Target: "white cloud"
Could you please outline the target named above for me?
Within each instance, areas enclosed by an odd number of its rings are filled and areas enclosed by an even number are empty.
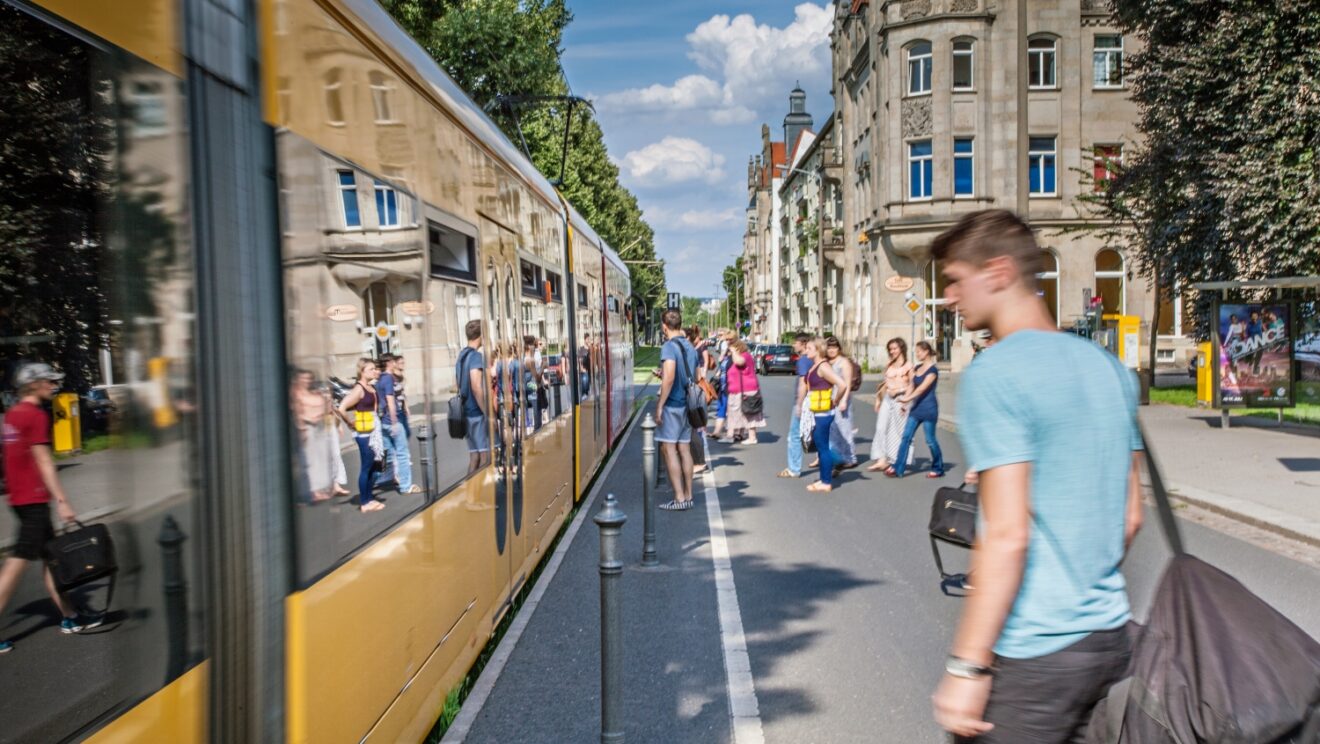
[[[734,207],[722,210],[692,210],[686,211],[679,217],[678,225],[684,228],[696,230],[711,229],[739,223],[741,209]]]
[[[697,141],[689,138],[667,136],[660,141],[630,152],[623,157],[619,165],[638,185],[651,186],[697,181],[714,183],[726,177],[723,168],[726,158]]]
[[[685,37],[690,47],[688,57],[709,74],[686,75],[670,85],[656,84],[604,94],[596,102],[601,111],[618,113],[707,112],[712,123],[718,125],[744,124],[755,121],[758,107],[785,99],[789,80],[825,81],[829,71],[829,35],[832,24],[832,13],[828,6],[804,3],[796,6],[794,20],[782,29],[758,23],[752,15],[714,15]]]

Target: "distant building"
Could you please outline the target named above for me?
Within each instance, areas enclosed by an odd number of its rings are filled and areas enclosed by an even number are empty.
[[[927,338],[958,368],[971,359],[970,339],[957,314],[944,309],[939,268],[930,258],[930,240],[970,211],[1005,207],[1029,218],[1044,249],[1039,280],[1041,294],[1060,326],[1069,327],[1082,316],[1085,297],[1100,296],[1105,312],[1151,317],[1152,295],[1129,255],[1106,248],[1094,233],[1063,231],[1084,225],[1079,197],[1087,189],[1100,189],[1112,166],[1136,140],[1137,107],[1128,94],[1123,64],[1138,42],[1119,33],[1103,0],[1030,1],[1025,29],[1018,25],[1018,0],[904,0],[897,2],[837,0],[832,40],[835,106],[843,166],[842,295],[848,298],[837,321],[839,333],[861,359],[880,364],[886,339],[894,336]],[[1182,337],[1180,308],[1172,302],[1162,312],[1161,332],[1170,336],[1160,361],[1182,364],[1193,350]],[[925,303],[913,335],[905,293],[912,292]]]
[[[775,196],[782,182],[782,170],[786,162],[784,143],[771,141],[769,125],[762,125],[762,154],[750,159],[748,169],[747,229],[744,235],[743,263],[744,279],[744,301],[749,309],[750,330],[746,334],[754,341],[778,340],[782,331],[780,327],[782,298],[779,278],[782,271],[779,252],[781,226],[780,203]]]
[[[835,137],[834,117],[830,116],[817,134],[802,128],[790,145],[784,180],[777,193],[780,204],[781,226],[780,265],[787,268],[780,274],[781,304],[781,328],[788,332],[799,331],[830,334],[835,332],[836,307],[840,304],[843,278],[841,163]]]

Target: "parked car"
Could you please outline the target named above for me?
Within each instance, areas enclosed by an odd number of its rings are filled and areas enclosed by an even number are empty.
[[[773,372],[783,372],[794,373],[798,356],[789,345],[763,345],[756,357],[758,368],[761,374],[769,374]]]

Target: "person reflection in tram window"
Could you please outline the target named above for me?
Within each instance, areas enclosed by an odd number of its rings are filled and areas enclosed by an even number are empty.
[[[345,396],[337,410],[338,416],[354,430],[360,457],[360,466],[358,479],[359,495],[358,505],[362,513],[378,511],[384,508],[384,504],[373,496],[373,483],[383,464],[385,449],[383,437],[376,415],[377,407],[377,394],[375,385],[380,373],[374,361],[366,357],[358,359],[356,380],[353,386]]]
[[[0,613],[10,601],[29,562],[47,560],[47,544],[55,535],[50,512],[50,502],[54,499],[57,514],[65,524],[73,523],[77,516],[58,480],[50,443],[51,421],[41,406],[53,398],[64,375],[43,363],[32,363],[20,368],[15,378],[20,400],[3,415],[4,462],[9,503],[18,525],[17,539],[12,553],[0,569]],[[81,618],[68,599],[57,590],[49,568],[43,568],[46,589],[61,615],[60,630],[67,635],[100,626],[104,618]],[[0,640],[0,655],[13,649],[12,641]]]
[[[408,429],[406,423],[406,411],[403,395],[401,366],[404,362],[402,357],[387,353],[380,357],[382,372],[376,386],[379,402],[379,412],[383,440],[392,468],[392,479],[400,494],[415,494],[423,492],[421,487],[413,483]]]
[[[490,387],[487,379],[485,362],[482,352],[482,327],[480,319],[467,322],[465,329],[467,345],[459,355],[456,365],[456,377],[467,423],[466,441],[469,453],[468,476],[490,463],[490,444],[487,417],[489,408],[488,393]]]
[[[581,345],[578,350],[580,389],[580,398],[584,401],[589,397],[591,384],[591,334],[585,334]]]
[[[530,335],[524,336],[521,372],[526,399],[525,408],[525,418],[526,426],[529,431],[538,430],[542,425],[542,416],[545,406],[543,402],[543,390],[541,386],[541,365],[536,337]]]
[[[290,400],[298,445],[295,449],[297,485],[296,502],[303,505],[321,502],[330,499],[334,470],[329,458],[325,419],[326,407],[324,397],[312,389],[314,375],[307,369],[295,368],[291,373]]]

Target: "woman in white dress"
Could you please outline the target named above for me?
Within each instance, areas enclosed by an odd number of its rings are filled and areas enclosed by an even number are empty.
[[[884,380],[877,389],[875,407],[878,415],[875,435],[872,440],[871,451],[872,464],[868,466],[867,471],[883,471],[896,461],[907,416],[907,407],[899,401],[900,396],[906,395],[912,388],[913,367],[908,360],[906,341],[897,337],[890,340],[887,345],[889,358]],[[909,450],[909,459],[913,453]]]

